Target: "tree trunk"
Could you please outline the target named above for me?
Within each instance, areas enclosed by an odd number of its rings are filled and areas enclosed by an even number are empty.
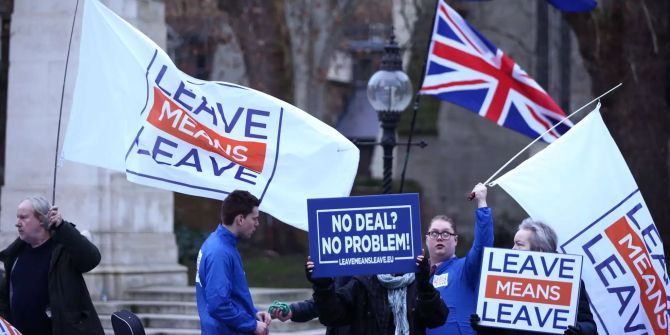
[[[597,96],[622,81],[622,87],[603,99],[602,113],[604,120],[627,162],[635,178],[647,205],[665,243],[666,255],[670,246],[670,229],[667,225],[670,220],[670,172],[668,150],[670,135],[669,93],[668,88],[670,55],[668,41],[670,31],[668,23],[670,4],[666,1],[632,1],[602,0],[593,12],[585,14],[564,14],[577,35],[581,53],[593,82],[592,92]],[[593,185],[601,188],[607,193],[606,185]]]

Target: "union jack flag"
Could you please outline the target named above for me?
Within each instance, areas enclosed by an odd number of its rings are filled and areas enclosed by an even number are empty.
[[[419,93],[434,96],[461,106],[480,115],[504,127],[512,129],[533,138],[537,137],[565,118],[565,114],[547,93],[523,69],[464,20],[456,11],[440,0],[438,4],[436,16],[424,80]],[[569,130],[573,124],[568,120],[542,137],[545,142],[550,143]]]

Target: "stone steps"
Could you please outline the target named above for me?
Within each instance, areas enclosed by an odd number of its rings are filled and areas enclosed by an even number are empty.
[[[99,301],[95,302],[95,306],[107,335],[113,335],[111,324],[111,314],[122,309],[131,311],[139,317],[143,324],[147,335],[183,335],[200,334],[200,326],[195,297],[195,287],[190,287],[151,286],[129,290],[127,292],[128,299],[103,302]],[[253,302],[259,310],[266,310],[273,300],[288,302],[300,301],[311,297],[312,289],[254,288],[250,288]],[[273,321],[270,326],[271,334],[325,335],[325,328],[316,319],[305,323]]]

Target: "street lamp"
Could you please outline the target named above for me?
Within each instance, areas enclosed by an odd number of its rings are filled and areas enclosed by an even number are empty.
[[[367,90],[368,99],[372,106],[377,111],[383,132],[381,144],[384,152],[383,157],[383,194],[391,193],[393,160],[393,150],[396,145],[396,136],[395,131],[402,112],[407,107],[410,102],[412,95],[411,83],[409,77],[402,70],[402,61],[398,44],[396,43],[394,35],[392,31],[389,42],[385,47],[385,50],[380,68],[368,81]]]

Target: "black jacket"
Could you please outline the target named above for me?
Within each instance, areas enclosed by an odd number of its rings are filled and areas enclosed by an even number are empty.
[[[598,335],[597,328],[590,310],[588,294],[585,289],[583,281],[580,281],[580,291],[577,314],[577,324],[581,329],[581,335]],[[480,326],[476,328],[477,335],[522,335],[545,334],[536,332],[517,330],[486,327]]]
[[[64,221],[54,232],[51,238],[54,244],[48,276],[48,287],[53,331],[53,335],[104,335],[103,329],[92,302],[82,274],[91,270],[99,264],[101,256],[97,247],[80,234],[73,224]],[[9,277],[16,259],[21,250],[29,245],[25,242],[17,238],[12,244],[0,253],[0,261],[4,262],[5,276],[0,286],[0,315],[11,323],[11,314],[9,300]]]
[[[315,286],[313,296],[315,304],[321,323],[327,326],[337,326],[350,325],[351,334],[367,334],[394,335],[395,328],[391,309],[388,300],[387,289],[381,285],[376,276],[366,276],[364,277],[353,277],[345,286],[339,287],[336,291],[332,284],[324,288]],[[410,334],[415,335],[425,334],[426,328],[433,328],[444,324],[447,318],[448,310],[439,294],[431,285],[427,285],[424,291],[419,292],[416,280],[407,287],[407,309]]]

